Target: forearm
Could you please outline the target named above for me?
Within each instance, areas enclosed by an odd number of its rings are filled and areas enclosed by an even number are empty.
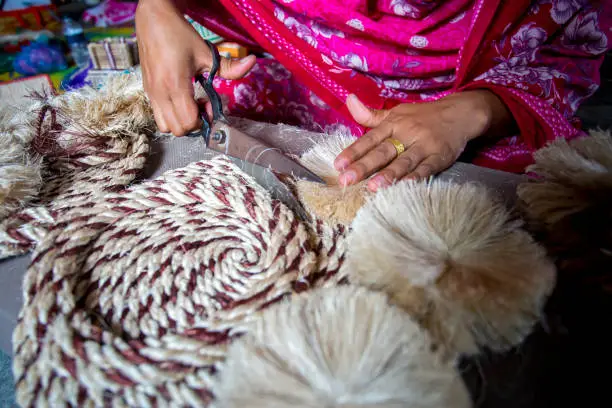
[[[136,19],[143,18],[150,18],[154,15],[163,18],[164,15],[173,14],[178,14],[182,15],[186,4],[187,4],[185,0],[139,0],[136,15]]]
[[[465,120],[480,122],[477,126],[482,129],[482,133],[477,137],[480,139],[487,138],[492,138],[499,139],[517,134],[519,130],[515,120],[509,109],[495,93],[486,89],[476,89],[459,92],[451,95],[445,98],[451,100],[457,98],[461,98],[462,102],[468,104],[469,117]]]

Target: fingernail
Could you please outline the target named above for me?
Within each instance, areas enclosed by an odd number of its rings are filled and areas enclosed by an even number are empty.
[[[374,183],[377,189],[378,188],[384,187],[387,186],[389,184],[385,177],[383,176],[377,176],[372,179],[372,183]]]
[[[353,94],[349,94],[347,97],[346,103],[353,102],[358,102],[358,100],[357,96]]]
[[[242,65],[244,65],[251,61],[252,59],[250,55],[246,57],[244,57],[242,58],[239,63]]]
[[[345,173],[342,173],[339,177],[339,183],[345,186],[350,185],[354,183],[356,179],[356,175],[354,171],[349,171]]]
[[[348,166],[349,162],[349,161],[343,158],[339,158],[335,160],[334,165],[335,169],[339,171],[342,171]]]

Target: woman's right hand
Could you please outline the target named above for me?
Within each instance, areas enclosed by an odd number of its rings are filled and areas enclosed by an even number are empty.
[[[194,90],[192,80],[195,76],[210,69],[212,58],[210,49],[196,31],[185,19],[182,13],[172,0],[140,0],[136,13],[136,31],[138,40],[140,60],[143,76],[144,88],[151,102],[156,122],[161,132],[170,132],[176,136],[182,136],[200,126],[198,106],[194,98]],[[253,55],[240,60],[222,59],[218,75],[229,80],[244,77],[256,62]]]

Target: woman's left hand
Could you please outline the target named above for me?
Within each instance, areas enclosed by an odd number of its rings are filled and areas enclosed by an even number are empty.
[[[336,159],[334,165],[341,173],[338,181],[343,185],[351,185],[369,177],[376,173],[368,182],[368,188],[373,192],[398,180],[409,178],[425,178],[438,173],[451,166],[458,158],[465,148],[468,142],[486,133],[493,124],[500,121],[499,116],[511,117],[498,97],[486,89],[457,93],[434,102],[415,104],[401,104],[389,110],[375,110],[367,108],[352,94],[347,100],[347,106],[356,122],[371,130],[342,152]],[[395,147],[388,139],[396,139],[404,145],[405,151],[398,156]]]

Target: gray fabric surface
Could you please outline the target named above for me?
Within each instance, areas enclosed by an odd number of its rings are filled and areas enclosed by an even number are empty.
[[[11,337],[22,301],[21,290],[22,278],[28,266],[30,255],[0,261],[0,348],[12,354]],[[144,173],[144,178],[155,178],[168,170],[183,167],[192,162],[212,158],[216,153],[205,150],[202,138],[178,138],[160,137],[155,139],[152,151]],[[486,169],[463,163],[457,163],[439,177],[459,182],[476,181],[489,187],[499,195],[510,207],[515,204],[515,190],[522,177],[515,175]],[[290,154],[299,154],[324,135],[302,131],[286,126],[273,126],[257,124],[244,120],[233,123],[251,135],[260,137],[268,143]],[[244,163],[236,162],[244,170],[252,175],[276,197],[292,208],[295,204],[287,189],[266,169]]]

